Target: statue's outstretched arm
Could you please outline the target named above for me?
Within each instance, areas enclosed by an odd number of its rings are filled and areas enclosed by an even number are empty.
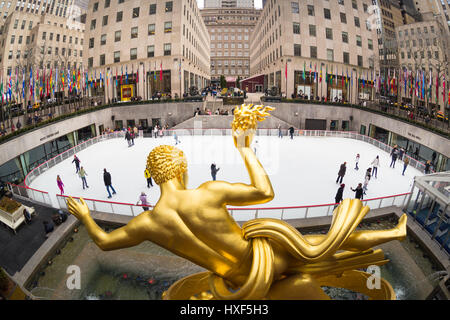
[[[131,220],[128,224],[109,233],[106,233],[103,229],[99,227],[91,216],[88,207],[81,197],[79,202],[70,197],[67,201],[69,212],[81,221],[85,226],[90,236],[100,249],[107,251],[135,246],[145,240],[144,235],[139,226],[144,225],[138,221],[145,219],[145,215],[140,215]]]

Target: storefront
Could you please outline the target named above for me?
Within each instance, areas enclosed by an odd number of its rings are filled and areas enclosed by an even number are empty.
[[[294,71],[294,89],[295,87],[294,97],[297,97],[303,95],[307,95],[309,99],[311,96],[315,97],[317,96],[315,83],[314,82],[314,76],[310,75],[309,71],[305,73],[305,75],[303,78],[303,71]]]

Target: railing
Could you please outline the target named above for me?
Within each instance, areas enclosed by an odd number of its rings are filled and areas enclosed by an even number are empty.
[[[47,192],[28,187],[38,176],[57,164],[92,145],[105,140],[124,137],[124,132],[120,131],[102,135],[89,139],[43,163],[31,171],[24,179],[25,187],[9,184],[10,189],[14,194],[57,208],[67,209],[67,195],[56,195],[56,203],[52,203],[52,199]],[[331,215],[336,203],[285,207],[240,208],[228,207],[230,214],[238,221],[245,221],[254,218],[270,217],[284,220],[325,216]],[[369,143],[389,153],[393,148],[371,137],[362,135],[356,132],[348,131],[295,130],[294,136],[329,137],[334,137],[354,139]],[[141,212],[143,205],[115,202],[85,198],[85,202],[92,211],[135,216]],[[409,193],[388,196],[363,200],[363,205],[368,205],[372,208],[380,208],[395,205],[403,207]],[[186,129],[165,130],[165,136],[180,135],[200,135],[204,136],[231,135],[231,129],[203,129],[190,128]],[[278,129],[257,129],[256,135],[278,136]],[[410,165],[423,171],[424,164],[410,157]],[[288,131],[284,129],[282,134],[286,135]],[[80,197],[72,197],[78,199]]]

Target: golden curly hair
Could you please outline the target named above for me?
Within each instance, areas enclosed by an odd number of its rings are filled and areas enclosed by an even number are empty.
[[[147,161],[147,168],[150,172],[151,176],[158,185],[168,181],[174,178],[181,178],[183,174],[187,171],[187,161],[183,152],[179,149],[173,146],[167,145],[160,145],[152,150],[148,156]]]

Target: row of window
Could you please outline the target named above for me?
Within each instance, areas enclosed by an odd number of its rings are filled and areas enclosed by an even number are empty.
[[[173,1],[167,1],[165,4],[164,11],[167,12],[172,12],[173,10]],[[157,9],[157,5],[156,3],[154,4],[150,4],[149,14],[156,14]],[[95,2],[93,5],[93,10],[91,11],[95,12],[98,11],[99,7],[99,2]],[[133,17],[138,17],[139,15],[139,8],[134,8],[133,11]],[[109,8],[110,6],[111,1],[109,0],[105,0],[104,7],[105,8]],[[125,2],[125,0],[118,0],[118,4],[121,4]],[[138,16],[134,16],[136,14]]]
[[[249,69],[245,70],[237,69],[239,70],[231,69],[216,69],[218,70],[213,69],[212,71],[211,69],[211,75],[229,75],[227,74],[234,75],[249,75]]]
[[[247,41],[249,40],[249,36],[247,35],[242,36],[241,34],[233,35],[235,34],[229,35],[226,34],[222,35],[214,35],[214,34],[210,36],[211,41],[216,41],[214,40],[221,41],[226,41],[230,40],[232,41],[236,40],[240,41],[244,40]]]
[[[421,38],[417,40],[416,39],[403,41],[400,41],[400,48],[403,48],[405,45],[407,48],[410,47],[412,43],[412,47],[416,47],[418,42],[419,46],[420,47],[421,47],[425,44],[427,47],[433,45],[433,46],[437,46],[438,44],[437,38],[429,39],[431,38],[427,38],[423,39]],[[425,43],[424,41],[425,39]]]
[[[130,58],[126,60],[134,60],[138,59],[138,55],[137,48],[131,48],[130,50],[129,57]],[[154,57],[155,53],[155,47],[154,45],[150,45],[148,46],[147,47],[147,58]],[[164,51],[164,56],[168,56],[171,55],[171,43],[166,43],[163,45]],[[118,64],[121,60],[121,51],[116,51],[114,52],[113,53],[113,62]],[[102,66],[106,64],[106,54],[101,54],[99,57],[99,65]],[[93,67],[94,63],[93,57],[89,57],[88,60],[88,67]]]
[[[404,31],[400,30],[398,33],[399,38],[403,38],[403,33],[405,37],[409,36],[409,31],[412,37],[413,36],[415,35],[415,30],[417,30],[417,34],[420,35],[422,34],[422,28],[420,27],[415,28],[417,29],[411,28],[410,31],[408,29],[404,29]],[[428,34],[428,27],[426,26],[423,27],[423,32],[424,34]],[[430,26],[430,33],[433,34],[435,33],[435,29],[434,26]]]
[[[66,48],[62,48],[59,51],[59,47],[55,47],[53,52],[53,47],[49,47],[45,48],[43,45],[40,49],[40,54],[43,55],[48,54],[46,55],[51,55],[54,53],[55,56],[61,56],[65,57],[67,52],[67,57],[71,57],[73,53],[73,57],[77,57],[79,52],[79,57],[82,57],[83,52],[82,50],[72,49],[68,48],[66,52]],[[15,59],[21,59],[23,56],[23,60],[29,58],[27,57],[32,55],[32,49],[28,50],[24,50],[23,55],[22,54],[21,50],[16,50],[16,54],[14,55],[14,54],[13,50],[9,50],[8,56],[8,60],[12,60],[13,58],[15,56]]]
[[[42,34],[42,40],[44,40],[53,41],[54,35],[53,31],[49,33],[49,36],[47,40],[47,32],[44,31]],[[74,37],[74,44],[78,44],[78,37],[69,36],[69,44],[73,44],[72,43]],[[56,33],[56,38],[55,36],[56,42],[59,42],[61,37],[59,33]],[[67,39],[67,37],[66,35],[62,35],[62,42],[65,43]],[[83,45],[83,38],[80,39],[80,44]]]
[[[407,59],[411,59],[413,56],[415,60],[419,58],[419,54],[421,59],[425,59],[425,52],[423,51],[417,52],[417,51],[412,53],[411,51],[408,51],[405,56],[405,52],[402,51],[401,54],[401,58],[404,59],[407,55]],[[433,59],[433,52],[429,50],[427,52],[427,58],[429,59]],[[434,51],[434,58],[435,60],[439,60],[439,51]]]
[[[231,49],[235,49],[236,48],[241,49],[243,48],[247,49],[249,48],[249,44],[247,43],[216,43],[218,44],[212,43],[210,46],[211,49],[216,49],[214,48],[220,49],[223,47],[224,49],[228,49],[230,47]]]
[[[221,56],[228,57],[249,57],[249,53],[248,51],[242,52],[244,51],[236,51],[238,52],[230,51],[211,51],[211,57],[223,57]]]
[[[294,44],[294,56],[297,56],[302,57],[301,46],[300,44]],[[334,53],[334,49],[327,49],[327,60],[330,61],[335,61]],[[350,53],[348,52],[343,52],[343,56],[342,60],[344,64],[350,64]],[[317,58],[317,47],[315,46],[310,46],[310,57],[313,58]],[[357,65],[361,67],[363,66],[363,58],[361,55],[357,55]]]

